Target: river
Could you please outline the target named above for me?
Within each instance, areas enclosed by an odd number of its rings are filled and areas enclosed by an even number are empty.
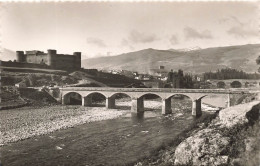
[[[1,147],[1,159],[3,166],[11,166],[46,165],[50,166],[57,165],[87,165],[91,166],[102,165],[126,165],[136,162],[138,159],[149,156],[163,144],[168,143],[175,139],[181,132],[193,125],[199,120],[210,115],[206,112],[203,112],[203,116],[199,118],[195,118],[192,116],[190,111],[178,112],[168,116],[162,116],[160,110],[146,111],[143,116],[132,115],[130,112],[124,116],[116,119],[89,123],[62,130],[57,131],[47,135],[37,136]]]

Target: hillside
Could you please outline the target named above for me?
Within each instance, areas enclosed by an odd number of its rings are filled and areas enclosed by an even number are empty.
[[[87,71],[83,72],[81,71],[77,71],[70,74],[70,76],[72,76],[75,78],[80,79],[84,82],[85,81],[94,83],[100,86],[104,87],[108,86],[109,87],[128,87],[133,85],[138,86],[143,86],[139,80],[136,80],[132,78],[127,77],[122,75],[107,73],[97,71],[92,73]]]
[[[110,87],[127,87],[133,84],[136,84],[136,87],[139,83],[140,85],[140,81],[135,79],[126,77],[126,76],[115,74],[99,72],[97,70],[93,72],[86,70],[83,69],[82,71],[76,71],[69,74],[65,73],[49,73],[41,72],[40,74],[40,71],[34,73],[22,72],[2,71],[1,74],[1,80],[2,86],[13,86],[17,83],[21,82],[25,82],[27,86],[31,87],[35,87],[48,86],[52,84],[59,86],[64,86],[66,85],[86,87],[92,86],[96,87],[97,85],[103,87],[109,86]]]
[[[256,59],[260,54],[260,44],[252,44],[248,45],[231,46],[223,47],[218,47],[202,49],[180,50],[171,49],[167,50],[156,50],[151,48],[134,52],[127,53],[115,56],[94,58],[82,60],[82,67],[86,68],[109,69],[123,69],[133,71],[143,72],[148,73],[150,69],[158,68],[159,65],[164,65],[168,70],[173,69],[173,70],[182,69],[186,72],[197,72],[201,73],[207,71],[214,71],[218,69],[229,67],[237,69],[241,69],[247,72],[256,72],[258,68],[256,63]]]

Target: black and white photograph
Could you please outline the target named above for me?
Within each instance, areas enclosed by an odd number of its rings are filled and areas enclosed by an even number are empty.
[[[109,0],[105,1],[93,0],[87,1],[25,0],[23,1],[0,1],[0,166],[260,166],[260,1],[255,0],[251,1],[148,1],[115,1]]]

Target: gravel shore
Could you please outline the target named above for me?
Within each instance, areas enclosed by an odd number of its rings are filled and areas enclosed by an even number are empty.
[[[32,137],[36,135],[41,135],[53,132],[54,131],[71,127],[82,124],[91,122],[104,120],[117,118],[125,114],[130,111],[125,110],[111,109],[107,109],[103,107],[94,107],[68,106],[49,106],[51,107],[37,108],[24,108],[8,110],[4,110],[0,111],[0,147],[7,143],[14,142]]]

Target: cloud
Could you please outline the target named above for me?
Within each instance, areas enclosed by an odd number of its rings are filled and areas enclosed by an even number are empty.
[[[175,45],[179,43],[179,41],[177,35],[172,35],[169,40],[172,45]]]
[[[155,34],[142,33],[135,30],[132,30],[129,35],[128,38],[129,41],[135,43],[148,43],[152,42],[159,39],[158,38]]]
[[[254,21],[252,20],[247,21],[247,23],[245,23],[241,21],[236,17],[234,16],[229,16],[231,17],[224,18],[223,17],[222,22],[229,22],[233,23],[234,26],[228,29],[227,32],[229,34],[233,35],[233,36],[242,38],[249,37],[257,37],[259,34],[258,28],[254,28]]]
[[[220,19],[219,18],[219,23],[223,23],[230,22],[238,25],[243,26],[246,24],[242,22],[236,17],[234,16],[230,16],[228,17],[224,17]]]
[[[88,39],[87,37],[87,43],[90,44],[100,47],[106,47],[107,46],[102,39],[97,38],[93,37],[89,37]]]
[[[213,38],[210,31],[209,30],[205,30],[201,32],[198,31],[190,27],[186,27],[185,29],[184,27],[184,34],[186,39],[209,39]]]
[[[240,26],[244,26],[245,24],[240,21],[237,17],[233,16],[229,17],[236,23],[240,25]]]
[[[259,31],[256,29],[252,29],[251,27],[251,29],[247,27],[247,28],[244,26],[236,26],[232,27],[226,32],[236,37],[243,37],[241,38],[250,37],[258,37],[259,35]]]
[[[129,46],[129,41],[126,39],[122,39],[121,44],[121,46]]]
[[[133,48],[132,44],[130,44],[130,42],[126,39],[122,39],[120,46],[123,47],[127,47],[131,50],[134,50],[134,46]]]
[[[231,18],[225,17],[221,18],[217,21],[221,24],[224,23],[225,23],[231,20],[229,19]]]

